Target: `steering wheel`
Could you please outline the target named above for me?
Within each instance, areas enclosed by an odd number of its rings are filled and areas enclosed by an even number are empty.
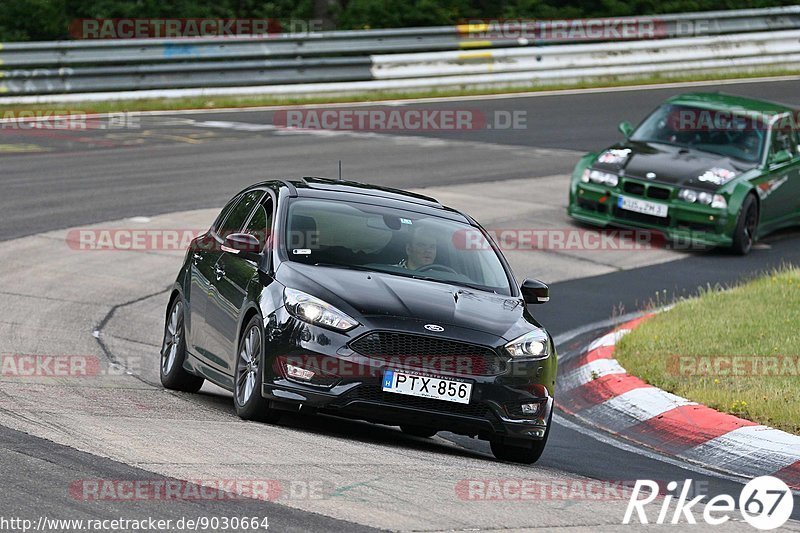
[[[426,265],[417,269],[417,272],[425,272],[429,270],[434,270],[447,272],[455,274],[459,274],[454,269],[448,266],[441,264],[437,264],[433,263],[435,264]]]

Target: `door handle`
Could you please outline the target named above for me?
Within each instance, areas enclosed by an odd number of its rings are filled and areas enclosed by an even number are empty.
[[[215,266],[215,271],[217,280],[219,281],[225,274],[225,273],[224,269],[218,266]]]

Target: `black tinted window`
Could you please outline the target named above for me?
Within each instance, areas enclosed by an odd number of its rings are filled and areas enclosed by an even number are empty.
[[[241,198],[241,196],[236,196],[227,203],[220,212],[213,224],[212,227],[214,231],[219,232],[223,223],[230,212],[233,208],[239,201]]]
[[[260,204],[245,228],[245,232],[254,235],[258,238],[262,248],[266,243],[267,238],[271,231],[272,215],[272,203],[271,199],[267,199],[264,203]]]
[[[223,234],[236,232],[240,230],[249,216],[253,211],[264,193],[263,191],[253,191],[243,195],[232,209],[217,232]]]

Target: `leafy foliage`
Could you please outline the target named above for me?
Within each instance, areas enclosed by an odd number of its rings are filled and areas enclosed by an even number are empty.
[[[0,0],[0,42],[50,40],[70,38],[68,28],[70,21],[83,18],[271,18],[283,21],[324,19],[326,28],[348,29],[451,25],[467,19],[488,18],[564,18],[605,17],[761,7],[792,4],[790,0],[513,0],[19,0]]]

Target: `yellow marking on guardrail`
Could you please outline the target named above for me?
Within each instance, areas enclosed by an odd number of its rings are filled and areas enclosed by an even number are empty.
[[[50,151],[43,147],[33,144],[0,144],[0,153],[24,153],[37,152]]]
[[[487,48],[492,46],[492,42],[487,40],[488,41],[461,41],[459,44],[460,48]]]
[[[493,54],[489,50],[485,52],[472,52],[462,53],[458,55],[458,59],[461,60],[486,59],[493,59]]]
[[[456,26],[458,33],[473,33],[486,32],[489,28],[489,24],[485,23],[477,23],[475,24],[460,24]]]
[[[0,86],[0,94],[6,93],[10,91],[9,90],[7,86],[3,84],[1,85]]]

